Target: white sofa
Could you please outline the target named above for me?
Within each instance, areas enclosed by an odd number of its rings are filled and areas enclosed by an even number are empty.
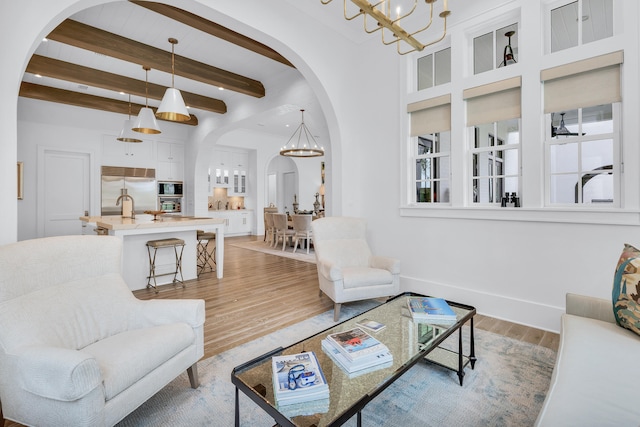
[[[198,386],[196,363],[203,355],[204,300],[158,300],[142,301],[135,298],[121,276],[122,243],[119,238],[107,236],[62,236],[20,242],[0,247],[0,400],[4,417],[26,425],[49,426],[110,426],[115,424],[187,369],[193,388]]]
[[[574,294],[567,294],[566,314],[562,314],[560,344],[549,390],[536,423],[537,426],[578,426],[583,427],[594,426],[640,426],[640,409],[638,392],[640,381],[640,336],[616,324],[611,301]]]

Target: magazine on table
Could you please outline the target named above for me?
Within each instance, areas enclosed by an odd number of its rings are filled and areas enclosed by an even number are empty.
[[[323,351],[340,367],[349,374],[358,374],[370,372],[374,370],[390,366],[393,362],[393,357],[389,350],[385,348],[380,352],[352,361],[348,359],[334,346],[326,339],[321,341]]]
[[[277,356],[272,356],[272,364],[274,395],[278,404],[291,404],[327,398],[329,397],[329,388],[319,363],[314,352],[305,352],[296,354]]]
[[[453,323],[457,320],[456,314],[444,299],[432,297],[407,297],[407,306],[413,319],[432,321],[430,322]]]
[[[290,418],[298,416],[308,416],[328,412],[330,403],[330,398],[323,398],[321,399],[289,404],[276,403],[276,409],[284,415]]]
[[[346,331],[330,334],[325,338],[347,358],[352,361],[373,354],[378,353],[387,348],[381,342],[359,327],[357,327]]]
[[[356,326],[357,325],[366,329],[375,332],[377,332],[385,328],[387,326],[384,324],[371,319],[366,318],[356,322]]]

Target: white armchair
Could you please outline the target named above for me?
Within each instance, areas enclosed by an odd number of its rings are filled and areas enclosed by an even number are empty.
[[[339,319],[341,304],[347,302],[382,297],[394,296],[399,293],[400,261],[395,259],[373,255],[366,240],[366,223],[363,219],[343,217],[327,217],[312,221],[313,238],[317,264],[317,269],[321,296],[323,292],[334,301],[334,322]]]
[[[3,417],[26,425],[69,426],[110,426],[115,424],[187,369],[192,388],[198,387],[196,363],[203,355],[204,300],[158,300],[142,301],[135,298],[121,276],[122,242],[119,238],[107,236],[62,236],[31,240],[0,246],[0,399]]]

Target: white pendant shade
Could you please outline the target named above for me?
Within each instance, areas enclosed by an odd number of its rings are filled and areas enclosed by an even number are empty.
[[[160,105],[156,112],[156,117],[164,120],[184,122],[185,121],[189,121],[191,117],[186,107],[182,96],[179,90],[174,88],[167,88],[167,89]]]
[[[144,141],[139,138],[137,134],[132,130],[134,123],[132,119],[126,119],[124,124],[119,136],[117,138],[118,141],[136,143],[140,143]]]
[[[148,107],[143,107],[145,108],[141,108],[139,114],[137,118],[134,122],[132,130],[136,132],[147,134],[157,134],[161,133],[152,109]]]

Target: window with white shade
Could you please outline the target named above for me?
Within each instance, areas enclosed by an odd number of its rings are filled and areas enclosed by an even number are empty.
[[[520,200],[520,178],[521,170],[520,152],[521,78],[517,77],[465,90],[463,95],[467,105],[467,125],[472,134],[469,139],[469,164],[471,168],[470,179],[470,203],[493,205],[501,203],[506,193]]]
[[[620,207],[620,182],[621,164],[619,129],[619,121],[621,105],[620,66],[623,61],[622,51],[600,56],[541,71],[541,79],[544,83],[544,105],[549,125],[545,145],[545,175],[546,201],[547,205],[611,206]]]
[[[412,161],[415,166],[414,173],[415,192],[413,194],[413,203],[450,203],[450,153],[451,145],[450,118],[451,114],[450,101],[450,94],[408,105],[408,111],[411,116],[411,155]]]

